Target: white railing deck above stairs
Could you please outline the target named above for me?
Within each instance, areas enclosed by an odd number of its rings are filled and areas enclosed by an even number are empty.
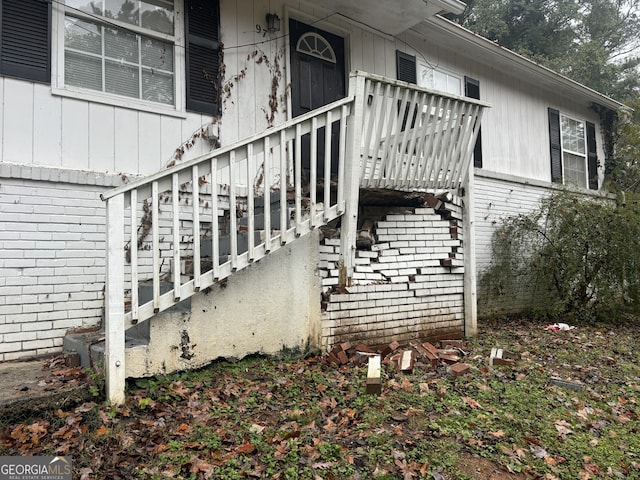
[[[355,246],[355,232],[359,188],[455,190],[465,183],[484,104],[478,101],[423,89],[401,82],[369,74],[356,72],[351,74],[347,97],[254,136],[105,193],[102,197],[107,203],[107,262],[105,323],[106,335],[105,373],[108,399],[115,404],[124,402],[125,370],[125,331],[221,280],[314,229],[344,215],[342,223],[341,250],[347,274]],[[150,299],[140,299],[140,285],[150,283]],[[207,261],[201,260],[203,250],[207,252]],[[245,225],[239,225],[239,218],[245,218]]]

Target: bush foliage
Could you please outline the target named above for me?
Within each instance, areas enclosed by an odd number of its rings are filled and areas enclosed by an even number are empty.
[[[507,300],[532,314],[553,318],[566,318],[577,321],[608,320],[615,313],[640,310],[640,206],[638,198],[614,201],[594,199],[563,191],[544,199],[537,210],[505,220],[494,236],[492,265],[481,277],[482,294],[493,300]]]

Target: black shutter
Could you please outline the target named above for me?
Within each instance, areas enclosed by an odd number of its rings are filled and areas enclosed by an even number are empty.
[[[396,56],[397,76],[398,80],[416,84],[417,80],[416,57],[397,50],[396,52]]]
[[[480,92],[479,81],[465,76],[465,94],[467,97],[479,100],[480,98]],[[483,165],[482,160],[482,150],[481,129],[479,129],[474,149],[474,167],[478,168],[482,168]]]
[[[588,167],[589,189],[598,190],[598,171],[597,173],[598,163],[596,147],[595,127],[594,123],[586,122],[587,150],[588,158],[587,156]]]
[[[46,0],[0,0],[0,74],[17,77],[40,82],[50,83],[50,66],[51,48],[50,44],[51,6],[50,2]]]
[[[551,176],[552,182],[557,182],[562,183],[562,158],[559,111],[551,108],[548,109],[549,127],[550,150],[551,162]]]
[[[398,80],[416,84],[417,80],[416,57],[397,50],[396,51],[396,58],[397,76]],[[411,104],[409,102],[406,106],[401,127],[401,132],[406,129]],[[414,111],[411,128],[415,127],[415,123],[417,116],[417,111]],[[401,101],[398,101],[398,111],[400,111],[401,105]]]
[[[219,71],[220,67],[219,20],[219,0],[185,0],[186,71],[186,106],[188,110],[214,115],[219,113],[220,85]]]

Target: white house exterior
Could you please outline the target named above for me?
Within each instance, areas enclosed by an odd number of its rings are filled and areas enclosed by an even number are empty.
[[[326,347],[345,339],[386,342],[391,338],[474,334],[475,322],[474,265],[463,264],[477,255],[477,269],[488,265],[490,233],[503,215],[528,210],[558,181],[596,189],[602,185],[604,153],[601,120],[592,105],[615,112],[621,104],[532,63],[436,15],[447,12],[460,13],[463,6],[458,0],[353,1],[329,0],[320,5],[304,1],[270,0],[60,0],[1,0],[0,20],[0,361],[62,351],[63,338],[69,330],[100,326],[105,306],[105,251],[123,249],[107,242],[107,211],[100,195],[141,178],[199,158],[313,113],[322,105],[345,99],[319,126],[365,112],[374,95],[363,88],[385,83],[407,90],[397,79],[442,92],[465,108],[485,107],[474,173],[467,187],[425,188],[445,200],[444,205],[428,205],[368,210],[376,240],[365,250],[353,251],[344,268],[345,240],[313,229],[313,241],[293,242],[272,267],[249,268],[228,280],[235,293],[216,282],[214,291],[226,299],[208,304],[202,293],[193,299],[202,314],[226,306],[225,319],[205,319],[190,331],[182,316],[162,330],[167,348],[182,351],[174,366],[142,365],[141,374],[185,367],[205,342],[211,350],[199,360],[310,343]],[[228,153],[218,181],[212,181],[213,164],[188,187],[177,172],[167,195],[155,193],[156,209],[192,216],[188,222],[157,219],[159,231],[139,225],[137,231],[158,255],[141,250],[138,255],[140,277],[164,274],[179,286],[188,264],[177,252],[177,232],[201,226],[190,203],[197,199],[204,212],[219,194],[216,212],[236,230],[235,217],[253,206],[253,190],[265,192],[278,175],[295,175],[296,144],[305,141],[292,122],[294,141],[282,133],[281,168],[265,168],[264,152],[278,150],[260,142],[262,160],[243,162],[248,175],[241,193],[231,191],[235,153]],[[409,116],[397,113],[412,103],[400,96],[391,111],[403,121],[388,131],[397,137],[422,123],[415,116],[450,119],[434,102],[415,109],[409,130]],[[394,150],[410,156],[420,148],[408,132]],[[335,146],[355,131],[335,129],[323,140]],[[309,275],[299,278],[281,265],[293,257]],[[328,195],[322,203],[331,228],[343,211],[340,206],[329,212]],[[249,333],[269,343],[233,350]],[[347,174],[346,203],[359,183]],[[130,266],[125,266],[123,283],[132,291]],[[279,285],[274,291],[253,283],[259,270],[264,285]],[[154,286],[154,311],[162,310],[159,290]],[[371,132],[388,124],[383,116],[371,123]],[[141,202],[134,220],[144,220],[147,204]],[[464,138],[476,138],[480,115],[477,120]],[[131,213],[126,213],[124,231],[131,235]],[[127,196],[123,206],[110,208],[113,218],[131,201]],[[203,340],[208,328],[215,330],[216,341]],[[272,329],[264,316],[281,318]],[[251,160],[255,142],[242,151]],[[355,146],[359,149],[368,137],[366,131]],[[341,225],[356,234],[344,216]],[[241,207],[234,206],[237,194],[244,199]],[[367,76],[348,76],[353,71],[367,72]],[[188,250],[196,257],[201,245]],[[358,94],[348,86],[363,85]],[[113,300],[119,316],[121,300]],[[177,341],[166,331],[176,330]]]

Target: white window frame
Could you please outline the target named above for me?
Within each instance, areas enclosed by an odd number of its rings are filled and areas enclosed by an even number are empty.
[[[582,119],[560,112],[559,115],[560,141],[562,165],[562,180],[564,185],[568,184],[577,187],[587,189],[589,188],[589,173],[588,156],[587,133],[586,122]],[[565,146],[564,142],[563,127],[563,118],[569,120],[582,124],[583,136],[582,140],[584,148],[584,153],[572,150]],[[566,162],[565,153],[578,157],[582,157],[583,161],[584,169],[585,174],[581,185],[573,185],[573,183],[567,181],[567,177],[565,173]]]
[[[71,12],[73,16],[95,22],[97,17],[88,14],[84,14],[63,4],[62,0],[58,2],[52,2],[52,81],[51,88],[54,95],[149,112],[186,118],[185,103],[185,36],[184,31],[183,0],[174,0],[174,36],[158,33],[153,37],[174,44],[174,105],[168,105],[69,85],[65,85],[65,19],[67,12]],[[110,19],[109,22],[126,29],[148,37],[148,30],[116,20]]]
[[[417,84],[421,87],[445,92],[445,93],[457,96],[463,96],[464,94],[463,80],[462,76],[448,70],[434,67],[423,61],[417,60]],[[449,81],[456,81],[458,85],[458,89],[455,93],[448,88],[443,89],[445,90],[435,88],[435,83],[432,85],[425,81],[424,77],[430,71],[432,72],[432,76],[436,72],[446,76],[447,80],[447,86],[449,85]]]

